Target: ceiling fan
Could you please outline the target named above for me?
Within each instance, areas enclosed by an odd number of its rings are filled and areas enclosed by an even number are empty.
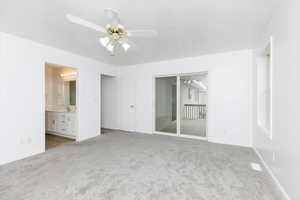
[[[125,28],[121,23],[118,12],[112,9],[104,9],[105,13],[108,18],[109,18],[110,22],[104,27],[93,23],[75,16],[68,14],[67,13],[66,17],[70,22],[81,25],[99,32],[104,34],[107,36],[99,38],[100,43],[111,55],[115,55],[115,49],[120,46],[126,52],[129,48],[133,46],[133,42],[128,38],[131,37],[154,37],[158,35],[156,31],[154,30],[125,30]]]

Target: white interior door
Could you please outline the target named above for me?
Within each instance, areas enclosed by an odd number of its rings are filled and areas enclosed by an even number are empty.
[[[126,113],[121,116],[121,122],[122,130],[124,130],[134,132],[136,131],[136,127],[135,123],[136,119],[136,112],[135,93],[135,88],[136,90],[135,84],[135,80],[130,79],[126,79],[121,81],[121,89],[122,87],[121,93],[121,97],[120,101],[123,111],[122,113]]]

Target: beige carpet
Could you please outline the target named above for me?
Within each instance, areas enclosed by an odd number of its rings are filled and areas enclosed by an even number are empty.
[[[194,120],[190,120],[182,119],[180,123],[181,129],[180,127],[180,131],[182,135],[197,136],[202,137],[206,137],[206,123],[207,123],[205,119]],[[177,131],[177,126],[176,121],[173,121],[170,125],[157,131],[172,133],[176,133]]]
[[[259,172],[251,169],[250,162],[260,162],[252,149],[215,144],[196,140],[164,136],[127,133],[116,131],[81,143],[70,143],[50,150],[45,153],[9,164],[0,167],[0,200],[7,200],[281,200],[279,193],[271,181],[265,170]]]

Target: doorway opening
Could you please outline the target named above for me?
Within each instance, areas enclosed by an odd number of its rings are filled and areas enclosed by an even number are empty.
[[[46,63],[45,66],[45,147],[46,151],[53,148],[75,141],[77,136],[77,107],[76,103],[77,97],[77,70],[73,68],[67,67],[62,66],[54,64]]]
[[[179,75],[175,76],[155,77],[155,107],[154,105],[155,120],[154,133],[177,136],[202,139],[206,139],[207,135],[207,111],[208,99],[207,101],[208,86],[207,73],[198,73],[200,74]]]
[[[101,134],[108,134],[112,132],[117,126],[117,122],[118,110],[117,106],[118,100],[118,95],[117,91],[118,91],[117,79],[113,76],[106,75],[102,74],[101,77]]]

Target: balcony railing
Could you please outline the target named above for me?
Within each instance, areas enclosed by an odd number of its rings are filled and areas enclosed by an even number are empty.
[[[204,104],[184,104],[184,119],[189,120],[193,120],[206,119],[206,105]]]

